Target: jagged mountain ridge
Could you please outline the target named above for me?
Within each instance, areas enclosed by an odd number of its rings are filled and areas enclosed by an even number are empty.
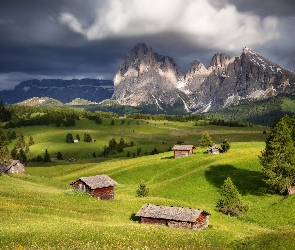
[[[111,97],[113,93],[114,88],[112,80],[106,80],[92,79],[87,78],[83,79],[75,79],[69,80],[55,79],[31,80],[23,81],[12,90],[6,90],[0,91],[0,100],[5,104],[11,104],[18,103],[31,98],[36,97],[47,97],[55,99],[63,103],[68,103],[77,98],[85,99],[89,101],[96,102],[100,102]]]
[[[161,56],[153,52],[152,48],[143,43],[139,43],[132,50],[128,52],[126,59],[121,65],[114,79],[114,94],[112,98],[120,103],[135,106],[147,104],[155,104],[159,106],[163,103],[171,105],[182,104],[187,111],[203,112],[215,110],[233,105],[237,105],[245,101],[258,100],[263,99],[283,93],[292,94],[295,89],[295,74],[291,71],[284,68],[268,60],[250,49],[245,47],[241,56],[236,56],[232,58],[228,55],[221,53],[215,54],[207,68],[202,63],[198,61],[193,62],[187,73],[183,76],[174,60],[167,56]]]
[[[141,43],[136,45],[134,49],[128,52],[126,59],[121,65],[117,73],[114,78],[114,92],[112,99],[117,100],[120,104],[125,105],[137,106],[143,103],[154,104],[161,109],[161,104],[168,104],[173,105],[178,102],[186,105],[187,96],[184,92],[178,90],[178,84],[183,78],[181,71],[173,59],[167,56],[162,56],[154,53],[151,47],[147,47],[146,44]]]

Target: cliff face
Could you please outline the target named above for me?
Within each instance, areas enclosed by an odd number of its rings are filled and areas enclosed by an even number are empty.
[[[178,67],[172,58],[154,53],[151,47],[148,48],[146,44],[140,43],[135,46],[127,55],[126,60],[121,65],[117,73],[114,78],[114,95],[111,97],[119,102],[119,103],[127,105],[137,106],[141,104],[156,104],[160,109],[163,104],[173,105],[177,102],[183,102],[182,98],[186,98],[185,94],[181,91],[178,90],[178,83],[183,77]]]
[[[121,65],[114,79],[115,89],[112,99],[118,100],[122,104],[127,104],[135,106],[145,103],[153,103],[159,105],[163,103],[173,106],[176,103],[182,103],[185,109],[198,112],[203,112],[239,104],[244,100],[253,100],[264,99],[282,93],[293,93],[295,88],[295,74],[292,72],[264,58],[257,53],[248,48],[244,48],[242,55],[231,58],[225,54],[215,54],[207,68],[200,61],[194,61],[187,73],[183,76],[173,59],[166,56],[161,56],[153,52],[152,48],[148,48],[145,44],[137,44],[127,55],[126,59]]]

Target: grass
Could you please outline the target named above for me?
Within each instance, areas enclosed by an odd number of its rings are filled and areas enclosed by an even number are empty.
[[[60,151],[67,157],[73,156],[77,158],[76,162],[61,161],[52,163],[30,163],[26,168],[26,175],[0,175],[0,249],[7,249],[294,249],[295,214],[294,207],[295,196],[283,197],[273,192],[264,183],[258,156],[263,149],[266,135],[261,132],[268,129],[263,127],[243,128],[232,128],[213,126],[195,126],[191,123],[175,123],[167,125],[164,121],[144,121],[130,120],[130,125],[120,125],[120,119],[115,120],[116,125],[110,126],[110,120],[105,119],[101,126],[87,120],[78,121],[76,126],[71,128],[44,126],[38,127],[16,128],[17,133],[21,132],[27,137],[32,134],[36,143],[30,149],[30,156],[44,153],[47,147],[50,154],[54,154]],[[200,231],[180,229],[154,225],[140,224],[135,215],[144,203],[200,208],[210,212],[210,227]],[[105,173],[119,183],[115,188],[115,199],[110,201],[99,201],[83,193],[73,191],[69,184],[80,177]],[[241,217],[233,218],[215,211],[215,206],[219,197],[219,188],[229,175],[242,195],[243,200],[250,205],[250,209]],[[215,142],[219,143],[226,138],[231,142],[231,148],[227,154],[213,155],[204,154],[205,149],[197,146],[193,156],[177,159],[173,159],[173,152],[167,152],[167,147],[172,146],[179,140],[184,140],[188,144],[198,145],[198,141],[204,131],[208,131]],[[119,140],[121,136],[127,141],[134,140],[135,146],[115,155],[95,158],[89,157],[93,150],[100,151],[113,136]],[[96,143],[81,142],[73,144],[64,143],[67,131],[83,136],[84,131],[89,132],[93,138],[98,139]],[[135,151],[138,146],[143,147],[142,151],[150,151],[155,147],[162,150],[160,154],[129,158],[125,157],[127,150]],[[143,198],[136,197],[136,190],[141,180],[145,181],[150,191],[148,196]],[[163,145],[161,141],[167,141],[168,145]]]

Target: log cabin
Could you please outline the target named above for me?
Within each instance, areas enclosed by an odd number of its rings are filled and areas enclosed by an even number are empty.
[[[162,206],[150,204],[146,204],[141,207],[141,209],[137,212],[136,216],[140,217],[140,222],[143,223],[162,225],[175,228],[194,229],[200,230],[208,227],[209,223],[209,215],[210,215],[207,211],[199,209],[186,208],[182,207],[166,206]]]
[[[114,199],[114,186],[118,184],[118,183],[105,174],[101,175],[99,175],[87,177],[82,177],[75,181],[70,184],[74,190],[77,190],[85,192],[96,198],[100,200],[109,200]]]
[[[174,152],[174,158],[178,158],[192,155],[193,153],[193,149],[194,149],[196,148],[192,145],[174,145],[172,149]]]

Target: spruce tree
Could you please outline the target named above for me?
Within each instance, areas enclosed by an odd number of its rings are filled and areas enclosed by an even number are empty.
[[[213,145],[213,143],[212,139],[207,131],[205,131],[201,138],[200,142],[200,146],[203,147],[209,147]]]
[[[30,136],[29,141],[29,146],[31,146],[35,144],[34,140],[32,136]]]
[[[224,183],[221,187],[220,197],[217,203],[216,207],[220,212],[233,216],[240,215],[243,211],[247,210],[247,206],[241,201],[241,196],[237,188],[233,183],[230,177],[228,177],[224,182]]]
[[[295,131],[295,122],[294,115],[292,118],[286,115],[281,119],[273,126],[269,135],[266,140],[266,148],[262,152],[260,157],[260,162],[264,168],[262,170],[265,177],[264,181],[276,190],[283,194],[285,192],[292,195],[292,186],[295,185],[295,147],[294,143]]]
[[[45,151],[44,158],[44,162],[50,162],[50,156],[47,149]]]
[[[56,159],[57,158],[59,160],[63,160],[63,157],[60,151],[59,153],[58,151]]]

